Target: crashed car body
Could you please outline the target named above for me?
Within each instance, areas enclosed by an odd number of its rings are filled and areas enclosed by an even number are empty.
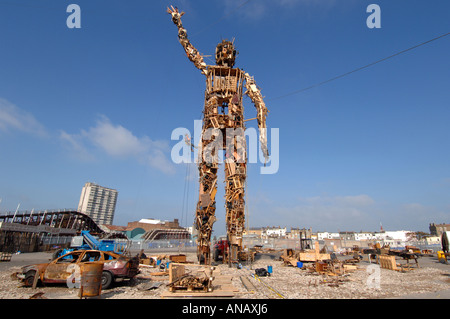
[[[48,263],[36,264],[23,267],[21,271],[17,275],[18,279],[22,281],[27,286],[33,286],[36,271],[39,275],[39,279],[41,283],[66,283],[69,285],[80,281],[80,270],[84,263],[103,263],[103,270],[101,280],[102,288],[107,289],[118,279],[130,279],[139,273],[139,260],[136,258],[129,258],[109,251],[89,250],[78,250],[66,254]]]

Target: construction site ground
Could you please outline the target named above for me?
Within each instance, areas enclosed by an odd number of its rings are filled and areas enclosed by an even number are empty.
[[[232,265],[213,262],[215,278],[227,279],[226,283],[213,280],[213,293],[197,294],[194,291],[191,295],[170,293],[168,285],[169,279],[168,275],[161,275],[162,269],[158,266],[154,267],[146,266],[141,268],[141,272],[134,280],[116,283],[114,287],[101,291],[100,299],[119,299],[204,298],[261,299],[406,299],[414,298],[427,299],[450,299],[450,265],[439,262],[435,254],[418,258],[419,268],[413,268],[409,271],[403,272],[379,268],[379,285],[376,284],[374,273],[369,272],[367,267],[374,264],[364,259],[356,264],[356,269],[337,276],[322,274],[303,268],[288,266],[280,260],[281,250],[256,255],[255,260],[251,263],[244,262]],[[0,262],[0,299],[79,299],[79,289],[68,287],[64,285],[40,285],[36,288],[23,287],[13,274],[20,270],[21,266],[37,263],[48,262],[52,254],[48,252],[14,254],[10,262]],[[194,273],[202,268],[197,265],[195,252],[177,251],[146,251],[147,256],[158,255],[185,254],[187,262],[185,266],[187,273]],[[271,266],[272,272],[270,276],[262,277],[254,276],[256,268],[267,268]],[[336,256],[342,261],[350,256]]]

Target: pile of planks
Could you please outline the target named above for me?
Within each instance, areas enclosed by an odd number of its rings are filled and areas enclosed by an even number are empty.
[[[283,254],[281,258],[284,262],[285,265],[290,265],[296,267],[298,262],[314,262],[319,261],[330,260],[332,256],[328,253],[320,252],[318,242],[316,242],[314,250],[308,249],[310,250],[295,251],[292,249],[285,249]]]

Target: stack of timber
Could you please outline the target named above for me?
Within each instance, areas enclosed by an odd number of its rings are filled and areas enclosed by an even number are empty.
[[[328,253],[322,252],[319,249],[319,245],[316,241],[315,250],[308,249],[310,250],[304,250],[297,252],[291,249],[284,249],[284,253],[281,257],[285,264],[286,265],[291,265],[295,267],[297,266],[297,262],[314,262],[319,261],[330,260],[332,256]]]

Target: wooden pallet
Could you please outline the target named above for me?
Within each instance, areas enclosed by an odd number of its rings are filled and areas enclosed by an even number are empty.
[[[393,270],[398,271],[400,270],[397,266],[395,258],[395,256],[380,255],[379,258],[379,263],[381,268]]]
[[[397,264],[396,261],[395,256],[381,255],[379,257],[379,263],[381,268],[388,269],[396,271],[403,272],[412,270],[412,269],[409,264],[404,265],[400,264]]]
[[[178,293],[183,292],[196,293],[209,292],[207,287],[203,286],[202,287],[198,287],[193,285],[190,285],[186,286],[173,286],[169,287],[169,291],[171,292]]]

